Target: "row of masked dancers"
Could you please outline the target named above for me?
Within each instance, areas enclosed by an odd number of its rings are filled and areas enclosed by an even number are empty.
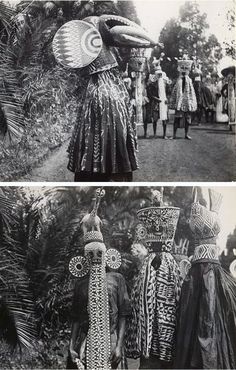
[[[233,81],[234,91],[234,99],[235,97],[235,69],[233,66],[222,70],[223,74],[221,78],[216,70],[210,74],[203,76],[200,63],[197,64],[189,60],[184,62],[185,66],[183,68],[183,61],[178,60],[178,70],[181,76],[188,73],[191,78],[196,98],[197,105],[188,120],[187,125],[178,123],[180,127],[185,127],[186,138],[190,138],[188,135],[188,127],[191,122],[200,126],[205,115],[205,123],[219,123],[234,122],[235,116],[230,115],[229,108],[229,94],[228,87],[229,81]],[[147,132],[148,124],[152,122],[153,128],[153,134],[156,138],[157,128],[157,122],[161,120],[163,128],[163,138],[167,139],[166,131],[169,118],[169,109],[175,109],[176,105],[176,97],[171,94],[176,82],[170,80],[162,69],[161,64],[161,59],[154,58],[151,68],[153,73],[144,72],[142,82],[143,89],[142,106],[143,114],[144,136],[146,139],[148,137]],[[135,93],[135,73],[130,72],[133,78],[130,78],[125,71],[124,77],[124,81],[131,97],[131,101],[135,111],[136,103],[134,97]],[[176,124],[174,126],[173,138],[176,138]],[[179,116],[178,112],[175,117]]]
[[[153,191],[152,206],[138,210],[135,232],[135,241],[131,249],[133,254],[139,261],[138,268],[128,293],[124,276],[118,271],[123,262],[120,253],[114,248],[107,249],[101,230],[101,220],[97,214],[98,204],[96,200],[92,212],[84,216],[82,221],[84,254],[71,259],[69,267],[71,273],[76,277],[72,311],[72,328],[67,368],[72,369],[138,369],[236,369],[236,280],[223,269],[219,261],[219,249],[217,243],[217,237],[220,231],[220,224],[218,213],[222,198],[221,195],[209,189],[210,204],[209,208],[200,203],[195,192],[189,214],[189,225],[195,240],[191,258],[187,257],[186,242],[174,249],[174,239],[180,213],[179,207],[166,206],[163,200],[163,191]]]
[[[68,169],[75,173],[74,181],[132,181],[133,172],[139,168],[137,154],[138,150],[137,143],[136,124],[132,114],[133,110],[128,92],[124,82],[117,58],[117,49],[122,47],[135,48],[151,48],[157,45],[142,27],[124,18],[114,15],[89,16],[82,21],[78,20],[67,22],[57,31],[53,41],[53,49],[56,60],[65,67],[78,69],[83,80],[78,98],[78,113],[76,122],[68,149],[69,157]],[[192,64],[191,60],[184,58],[178,61],[179,76],[172,90],[170,105],[175,111],[173,139],[179,126],[184,125],[186,139],[191,139],[188,133],[192,114],[197,111],[197,99],[192,80],[189,76]],[[166,137],[167,108],[164,81],[158,78],[158,72],[153,74],[148,87],[149,95],[153,97],[147,110],[147,117],[154,112],[161,118],[163,124],[163,136]],[[156,81],[158,79],[158,96]],[[234,91],[231,87],[230,94]]]

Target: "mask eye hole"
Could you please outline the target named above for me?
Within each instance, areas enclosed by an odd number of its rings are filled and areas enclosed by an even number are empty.
[[[98,251],[97,255],[100,259],[102,256],[102,252],[100,251]]]
[[[91,260],[93,257],[93,252],[91,251],[88,253],[88,256]]]

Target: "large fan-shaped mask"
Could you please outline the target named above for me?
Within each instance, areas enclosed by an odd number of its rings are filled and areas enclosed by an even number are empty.
[[[98,56],[101,51],[103,42],[101,36],[99,32],[93,25],[83,21],[78,20],[74,20],[64,24],[57,32],[53,40],[53,50],[56,60],[65,67],[70,68],[82,68],[88,65],[94,61]]]

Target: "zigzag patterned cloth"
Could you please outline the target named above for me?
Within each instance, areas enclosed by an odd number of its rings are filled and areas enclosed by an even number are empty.
[[[191,211],[189,225],[191,229],[195,235],[195,238],[203,239],[216,237],[219,234],[220,230],[220,224],[219,219],[217,213],[213,212],[209,210],[198,202],[194,202],[191,207]]]
[[[59,63],[63,65],[68,68],[81,68],[86,66],[93,62],[98,56],[101,50],[102,46],[102,41],[101,36],[94,26],[86,22],[78,20],[74,20],[64,24],[57,32],[54,38],[53,43],[53,50],[55,57]]]
[[[138,276],[131,295],[132,312],[132,316],[127,328],[126,349],[126,353],[127,357],[135,358],[142,357],[148,358],[151,355],[155,355],[161,360],[170,362],[172,360],[176,325],[176,314],[181,288],[182,281],[177,263],[170,253],[161,252],[161,265],[156,271],[151,264],[156,254],[153,253],[147,257]]]
[[[109,313],[109,309],[107,285],[105,267],[105,262],[103,261],[102,265],[92,265],[90,274],[89,283],[88,309],[89,315],[89,327],[87,339],[86,360],[87,369],[92,370],[92,369],[107,370],[111,368],[109,359],[110,357],[110,336]]]
[[[123,81],[120,76],[119,72],[114,68],[90,76],[88,80],[87,85],[81,95],[77,121],[72,136],[68,150],[69,154],[69,160],[68,169],[73,172],[104,173],[110,174],[130,172],[138,168],[136,153],[136,142],[129,96]]]
[[[177,110],[178,111],[189,112],[193,112],[197,110],[197,103],[195,91],[193,86],[192,81],[189,76],[185,76],[185,87],[183,92],[182,90],[182,86],[183,82],[181,77],[179,77],[172,91],[170,105],[170,107]]]
[[[197,246],[194,251],[194,254],[191,262],[194,263],[200,262],[203,260],[215,261],[219,263],[219,248],[217,245],[213,244],[205,244],[203,245]]]

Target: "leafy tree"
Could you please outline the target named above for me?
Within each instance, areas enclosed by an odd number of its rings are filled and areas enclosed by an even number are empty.
[[[0,159],[3,163],[8,162],[4,171],[10,174],[5,177],[14,176],[16,171],[23,172],[27,171],[31,161],[23,168],[21,158],[34,158],[34,162],[50,149],[59,145],[65,140],[75,121],[80,97],[79,92],[84,81],[77,71],[66,69],[56,63],[52,50],[52,40],[59,27],[66,22],[75,19],[82,19],[88,15],[113,14],[121,14],[137,21],[137,15],[131,1],[126,3],[118,4],[114,1],[97,1],[93,2],[87,1],[21,1],[11,11],[14,16],[10,18],[9,29],[6,33],[5,43],[0,50],[0,131],[5,140],[0,144],[4,144],[0,153]],[[126,63],[130,51],[124,48],[117,56],[120,61],[121,68],[125,68]],[[14,139],[9,143],[8,136]],[[5,20],[4,25],[8,24]]]
[[[225,42],[226,55],[231,56],[235,61],[236,57],[236,50],[235,31],[235,21],[236,23],[235,14],[235,0],[234,2],[234,6],[229,10],[227,14],[228,28],[230,31],[234,31],[234,38],[230,41],[232,42]]]
[[[163,68],[169,77],[174,78],[177,76],[177,59],[181,57],[185,51],[190,57],[199,59],[202,62],[205,73],[212,72],[215,68],[217,63],[222,57],[222,49],[215,35],[211,35],[207,38],[205,34],[209,26],[207,22],[207,17],[206,13],[200,14],[199,6],[196,2],[188,1],[180,8],[178,19],[173,18],[167,21],[160,34],[159,41],[163,43],[164,47],[163,51],[166,57],[167,58],[163,64]],[[159,56],[157,52],[154,49],[152,57]]]

